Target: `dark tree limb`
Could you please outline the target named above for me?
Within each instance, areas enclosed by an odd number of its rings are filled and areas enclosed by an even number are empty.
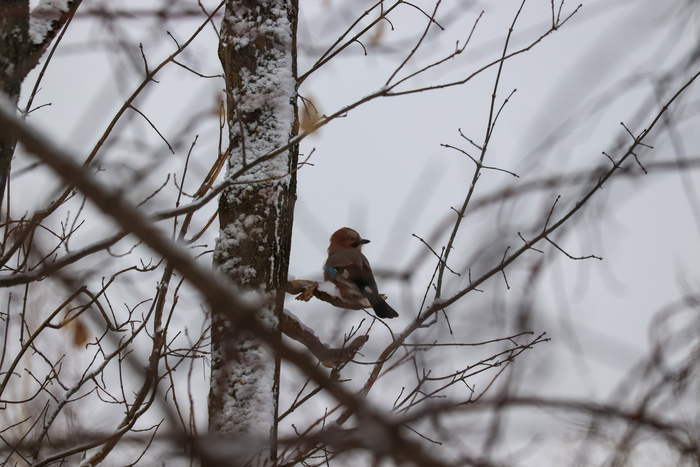
[[[298,280],[289,281],[286,286],[286,292],[290,294],[299,294],[295,299],[303,301],[308,301],[313,297],[331,304],[336,307],[340,308],[356,310],[371,308],[371,304],[363,297],[358,297],[357,301],[341,296],[339,292],[334,288],[335,293],[330,293],[329,291],[319,288],[319,283],[314,281]]]
[[[353,359],[356,354],[368,340],[370,336],[364,335],[358,336],[347,345],[340,348],[330,348],[325,344],[311,331],[293,317],[285,313],[282,317],[280,324],[281,331],[290,338],[302,344],[327,368],[336,368],[344,366]]]

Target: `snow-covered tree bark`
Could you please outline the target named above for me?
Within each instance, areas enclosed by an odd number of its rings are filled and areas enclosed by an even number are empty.
[[[297,134],[295,28],[297,9],[296,0],[228,0],[222,25],[219,53],[226,79],[227,109],[230,143],[227,177],[236,181],[221,197],[219,203],[220,233],[215,252],[215,265],[242,291],[254,291],[260,295],[261,305],[258,318],[277,330],[284,299],[284,287],[287,277],[296,186],[295,169],[298,157],[298,146],[273,157],[269,157],[275,150],[286,145]],[[209,431],[217,436],[244,435],[246,439],[271,440],[269,455],[274,458],[275,448],[279,364],[272,352],[250,333],[231,328],[224,316],[214,314],[212,318],[212,356],[209,407]]]

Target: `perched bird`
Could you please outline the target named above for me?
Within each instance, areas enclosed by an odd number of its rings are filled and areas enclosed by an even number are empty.
[[[361,252],[362,245],[371,242],[363,238],[353,229],[345,227],[338,230],[331,236],[328,251],[328,257],[324,266],[324,279],[333,282],[344,297],[354,298],[365,297],[371,305],[377,317],[382,318],[393,318],[399,315],[380,295],[368,260]]]

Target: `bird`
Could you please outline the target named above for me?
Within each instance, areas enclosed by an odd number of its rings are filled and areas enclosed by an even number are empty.
[[[368,260],[361,251],[362,245],[367,244],[371,240],[363,239],[357,231],[347,227],[343,227],[335,232],[330,238],[330,244],[328,248],[328,257],[324,265],[324,279],[336,285],[342,296],[356,299],[360,296],[365,297],[372,307],[377,317],[382,318],[396,318],[398,314],[384,299],[380,294]]]

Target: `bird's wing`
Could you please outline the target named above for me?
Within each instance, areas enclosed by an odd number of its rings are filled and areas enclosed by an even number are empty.
[[[326,263],[326,268],[333,268],[336,273],[328,274],[330,277],[334,276],[341,277],[347,281],[349,287],[352,283],[352,288],[363,293],[367,291],[377,294],[377,286],[371,268],[367,259],[359,250],[352,248],[338,250],[330,254]],[[337,277],[335,280],[340,281]]]
[[[357,294],[360,296],[364,296],[363,292],[357,284],[352,279],[348,277],[347,269],[339,268],[339,274],[335,275],[334,281],[338,284],[344,286],[347,290]]]

